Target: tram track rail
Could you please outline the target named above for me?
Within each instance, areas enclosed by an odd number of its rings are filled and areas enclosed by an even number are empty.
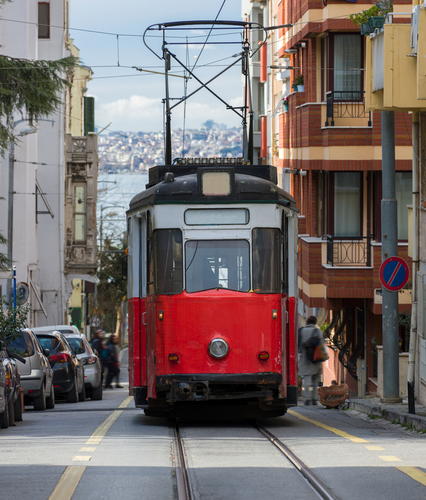
[[[325,500],[339,500],[334,494],[292,451],[281,441],[263,426],[255,422],[250,422],[257,431],[277,448],[286,457],[309,484],[314,491],[319,495],[319,497]]]
[[[301,460],[279,439],[272,433],[260,424],[252,420],[247,422],[284,455],[297,471],[303,480],[307,482],[315,494],[320,498],[324,500],[339,500],[337,496],[319,479],[305,463]],[[175,462],[177,489],[177,500],[193,500],[194,498],[192,491],[187,462],[185,455],[184,440],[180,432],[178,419],[173,419],[171,423],[173,438],[173,444],[175,452]]]
[[[174,442],[176,465],[177,496],[178,500],[193,500],[193,497],[190,482],[188,469],[185,454],[182,436],[181,436],[177,419],[174,419],[172,426]]]

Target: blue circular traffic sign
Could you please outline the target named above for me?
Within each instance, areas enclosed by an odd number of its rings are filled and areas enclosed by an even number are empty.
[[[384,260],[380,268],[380,280],[383,287],[390,291],[398,291],[403,288],[407,284],[409,277],[409,269],[407,264],[403,258],[399,257],[390,257]]]

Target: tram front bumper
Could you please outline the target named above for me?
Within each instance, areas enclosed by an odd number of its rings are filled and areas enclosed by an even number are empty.
[[[259,373],[255,374],[185,374],[156,376],[156,386],[157,394],[164,393],[168,402],[187,401],[199,401],[255,398],[268,399],[273,397],[273,390],[278,388],[282,381],[282,375],[274,373]]]

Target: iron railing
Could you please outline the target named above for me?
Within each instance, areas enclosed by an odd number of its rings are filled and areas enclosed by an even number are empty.
[[[365,109],[365,104],[364,91],[328,91],[326,97],[326,119],[325,126],[334,126],[335,122],[334,121],[335,118],[363,118],[368,117],[368,126],[371,126],[371,112],[367,112]]]
[[[327,264],[334,266],[352,266],[354,265],[371,267],[371,237],[348,238],[336,237],[327,235]]]

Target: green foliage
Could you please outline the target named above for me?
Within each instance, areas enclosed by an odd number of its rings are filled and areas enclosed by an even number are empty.
[[[392,11],[392,8],[387,1],[382,2],[378,2],[368,9],[364,11],[349,15],[352,22],[358,26],[360,26],[368,21],[368,19],[374,16],[384,16],[388,13]]]
[[[405,312],[399,313],[399,315],[398,322],[400,326],[406,327],[410,327],[411,325],[411,312],[407,311],[403,311]]]
[[[295,78],[294,83],[299,86],[305,85],[304,84],[304,78],[302,74],[299,75]]]
[[[67,86],[71,86],[72,69],[77,65],[77,59],[73,56],[54,61],[20,59],[0,55],[0,102],[0,118],[4,118],[4,122],[0,122],[0,152],[3,156],[11,140],[15,139],[12,128],[13,113],[19,112],[27,117],[31,124],[41,118],[47,116],[57,110],[61,103],[60,92]]]
[[[30,303],[22,306],[17,306],[16,309],[8,308],[4,297],[0,296],[0,336],[7,344],[14,339],[19,331],[27,327],[27,317],[31,307]]]
[[[110,239],[106,238],[103,243],[103,249],[99,256],[100,266],[97,274],[100,281],[97,287],[97,307],[96,312],[102,323],[102,328],[111,332],[115,330],[115,322],[118,311],[127,293],[127,282],[123,280],[122,273],[122,261],[126,244],[124,240],[118,245],[113,245]]]

